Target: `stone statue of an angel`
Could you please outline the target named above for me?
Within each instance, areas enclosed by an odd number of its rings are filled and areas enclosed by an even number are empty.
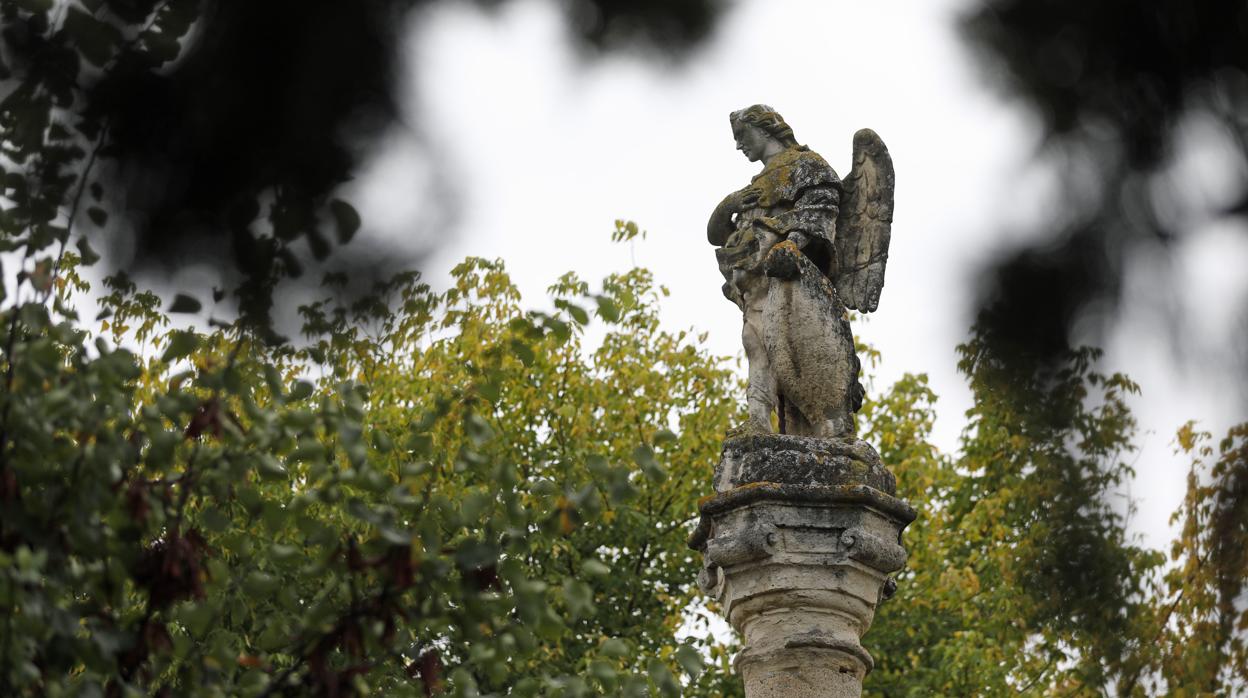
[[[779,113],[767,105],[756,105],[731,113],[730,120],[737,147],[750,160],[764,165],[748,186],[728,195],[711,214],[707,232],[725,280],[722,292],[744,311],[743,342],[748,364],[747,423],[733,431],[740,435],[773,433],[772,414],[778,414],[779,433],[830,438],[853,436],[853,415],[861,406],[864,391],[858,380],[860,367],[846,310],[875,311],[884,280],[893,211],[894,171],[887,148],[877,134],[865,128],[854,135],[852,171],[843,181],[820,155],[797,143],[792,130]]]

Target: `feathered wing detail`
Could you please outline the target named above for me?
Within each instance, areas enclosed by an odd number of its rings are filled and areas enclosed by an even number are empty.
[[[835,244],[837,255],[835,285],[842,302],[849,308],[869,313],[876,310],[883,285],[891,232],[895,185],[893,164],[886,146],[877,134],[869,129],[861,129],[853,137],[853,169],[842,182],[843,193],[837,223]]]

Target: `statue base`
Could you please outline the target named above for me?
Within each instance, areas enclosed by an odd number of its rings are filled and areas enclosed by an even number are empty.
[[[718,493],[700,501],[701,522],[690,539],[690,547],[703,553],[704,567],[698,578],[702,590],[720,602],[732,627],[743,636],[743,648],[733,664],[744,680],[747,698],[837,698],[860,695],[862,681],[874,662],[859,640],[869,627],[882,596],[891,595],[893,582],[888,575],[902,568],[907,555],[899,543],[901,530],[917,516],[914,510],[895,496],[895,481],[870,445],[858,439],[823,439],[782,435],[755,435],[726,440],[714,480]]]

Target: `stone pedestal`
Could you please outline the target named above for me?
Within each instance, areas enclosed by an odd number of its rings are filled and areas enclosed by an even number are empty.
[[[727,440],[715,477],[716,494],[700,502],[701,521],[689,544],[703,554],[704,567],[698,578],[703,591],[719,601],[732,627],[743,636],[743,648],[734,662],[749,698],[836,698],[860,696],[864,675],[872,669],[873,660],[859,640],[869,627],[878,603],[896,588],[889,575],[903,567],[906,557],[899,533],[916,515],[913,509],[895,497],[895,480],[869,445],[858,439],[830,439],[766,434]]]

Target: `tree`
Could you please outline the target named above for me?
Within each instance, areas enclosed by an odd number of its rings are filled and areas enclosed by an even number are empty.
[[[501,264],[472,258],[456,269],[454,288],[435,294],[413,274],[400,275],[351,307],[319,302],[305,307],[307,347],[271,347],[235,325],[206,333],[170,328],[155,299],[123,278],[111,278],[102,331],[86,331],[71,311],[71,293],[85,291],[74,253],[66,253],[51,287],[29,276],[19,290],[36,294],[5,307],[0,512],[0,684],[5,695],[126,695],[151,692],[196,695],[341,695],[381,690],[388,695],[590,695],[679,695],[682,674],[697,675],[707,654],[726,660],[725,648],[676,642],[699,562],[684,543],[717,454],[719,437],[735,416],[733,371],[697,347],[697,337],[659,329],[654,305],[662,292],[642,269],[611,277],[597,295],[572,274],[551,286],[556,313],[524,312]],[[581,345],[589,306],[610,331],[591,354]],[[156,349],[139,354],[117,347],[125,340]],[[705,687],[727,676],[719,672],[701,679]]]
[[[928,441],[936,401],[923,376],[907,376],[866,407],[868,437],[897,475],[899,495],[915,505],[921,516],[903,535],[911,560],[898,579],[898,596],[884,604],[867,638],[878,664],[864,685],[869,694],[885,696],[964,695],[1226,695],[1242,689],[1248,616],[1235,605],[1248,588],[1244,551],[1248,542],[1248,514],[1240,504],[1248,468],[1244,425],[1233,428],[1219,448],[1219,460],[1211,468],[1201,463],[1215,455],[1189,423],[1178,434],[1181,451],[1194,455],[1186,501],[1175,517],[1185,524],[1167,565],[1164,555],[1133,543],[1124,529],[1131,502],[1111,505],[1132,472],[1126,459],[1133,450],[1135,424],[1127,400],[1140,389],[1125,376],[1100,374],[1093,367],[1099,352],[1086,349],[1065,354],[1056,370],[1043,370],[1047,362],[1017,361],[1018,351],[1002,358],[990,326],[977,328],[962,349],[961,369],[969,378],[975,399],[957,456],[941,454]]]
[[[243,694],[474,691],[509,686],[519,695],[617,687],[628,696],[646,687],[671,695],[677,667],[697,673],[701,654],[673,639],[695,564],[682,542],[692,497],[713,457],[709,437],[731,409],[723,397],[734,379],[688,337],[660,332],[653,318],[651,281],[642,271],[614,279],[590,303],[617,329],[604,346],[610,361],[578,349],[587,311],[573,302],[586,285],[569,276],[557,288],[558,314],[523,314],[499,264],[476,260],[460,268],[461,286],[440,296],[403,274],[349,309],[322,302],[306,308],[311,347],[295,351],[270,331],[268,313],[273,285],[302,273],[301,244],[317,259],[352,238],[362,222],[349,204],[329,197],[355,160],[339,136],[345,123],[385,108],[394,18],[417,0],[363,5],[130,0],[67,2],[4,0],[0,5],[5,93],[0,103],[0,247],[18,282],[0,317],[5,392],[0,399],[0,623],[0,693],[28,695],[175,693]],[[121,230],[163,249],[201,234],[228,241],[242,279],[235,291],[244,320],[205,332],[172,328],[161,299],[118,274],[107,281],[102,333],[78,320],[70,295],[88,290],[76,272],[99,258],[89,241]],[[716,7],[712,0],[652,4],[577,2],[584,37],[603,47],[637,35],[674,48],[706,34]],[[119,171],[146,171],[147,218],[119,221],[109,202],[129,189]],[[200,299],[179,294],[169,312],[198,311]],[[381,293],[402,299],[394,316]],[[696,397],[710,410],[683,410]]]
[[[1156,604],[1150,616],[1138,670],[1124,678],[1124,695],[1149,695],[1167,688],[1172,695],[1187,696],[1243,692],[1248,671],[1248,610],[1240,608],[1248,583],[1248,475],[1248,423],[1233,427],[1214,450],[1209,432],[1200,432],[1190,422],[1178,430],[1175,452],[1191,457],[1186,498],[1171,520],[1183,524],[1179,535],[1170,548],[1171,566],[1155,587]]]
[[[1157,557],[1128,543],[1122,516],[1104,502],[1130,472],[1122,458],[1129,450],[1133,423],[1124,398],[1138,389],[1122,375],[1104,376],[1090,370],[1095,351],[1072,353],[1065,368],[1052,375],[1020,375],[991,354],[990,344],[978,335],[962,347],[963,363],[976,399],[957,459],[935,456],[907,421],[930,427],[930,393],[922,382],[910,378],[885,405],[878,428],[886,462],[899,458],[898,480],[928,519],[907,541],[916,559],[910,572],[899,579],[899,598],[886,605],[881,623],[894,626],[871,636],[882,652],[881,688],[886,695],[1001,693],[1017,688],[1104,687],[1115,670],[1143,584],[1158,561]]]
[[[356,234],[361,218],[334,194],[398,118],[403,30],[424,15],[432,0],[374,0],[366,3],[275,0],[257,3],[220,0],[0,0],[0,127],[8,175],[0,195],[21,204],[28,192],[43,200],[39,212],[55,219],[55,206],[73,206],[67,228],[80,213],[89,212],[98,250],[102,239],[120,253],[112,263],[161,272],[196,264],[219,270],[223,289],[236,290],[241,311],[266,326],[275,283],[301,276],[305,267],[333,256],[334,266],[366,277],[384,254],[345,245]],[[722,0],[667,0],[661,1],[571,0],[563,4],[573,44],[589,53],[644,46],[648,55],[676,59],[710,33],[723,6]],[[427,193],[426,220],[451,217],[440,203],[454,198],[442,190]],[[66,185],[89,187],[88,211],[79,210],[80,194],[60,191]],[[477,0],[476,7],[497,8],[499,0]]]
[[[435,294],[413,273],[398,276],[349,308],[327,300],[304,307],[306,344],[270,346],[238,324],[202,332],[174,328],[156,296],[111,276],[98,330],[74,318],[72,294],[86,292],[76,253],[66,252],[54,278],[27,273],[2,315],[5,389],[0,402],[0,681],[6,695],[125,695],[145,692],[200,695],[346,695],[378,690],[397,695],[741,695],[728,663],[731,649],[712,638],[676,641],[698,599],[693,583],[699,562],[684,545],[726,427],[734,422],[739,381],[724,362],[699,350],[700,338],[660,329],[655,310],[663,292],[643,269],[608,277],[599,293],[570,273],[550,287],[554,313],[526,312],[501,263],[471,258],[455,270],[455,286]],[[904,538],[912,558],[867,638],[878,662],[866,689],[877,695],[985,694],[1147,695],[1229,691],[1243,671],[1245,514],[1236,505],[1248,468],[1242,425],[1214,450],[1190,425],[1180,432],[1179,446],[1195,459],[1172,564],[1126,539],[1122,514],[1104,503],[1125,476],[1134,425],[1126,401],[1137,388],[1123,376],[1096,373],[1094,351],[1072,352],[1060,372],[1019,375],[977,334],[962,350],[976,399],[958,456],[942,455],[929,441],[936,399],[921,376],[908,376],[867,402],[860,427],[898,476],[899,493],[922,512]],[[582,345],[591,311],[608,331],[592,353]]]
[[[0,304],[0,693],[22,695],[243,694],[587,694],[738,695],[724,645],[675,640],[692,602],[696,561],[683,542],[734,408],[735,374],[688,335],[659,329],[654,309],[662,290],[641,269],[607,279],[600,294],[571,274],[552,286],[554,313],[525,312],[500,263],[469,259],[446,294],[432,293],[414,274],[400,275],[349,307],[330,300],[305,307],[306,344],[276,344],[264,321],[269,289],[300,270],[296,241],[324,257],[330,238],[347,242],[361,223],[350,206],[327,197],[343,165],[337,143],[324,141],[352,105],[323,113],[312,184],[288,176],[302,161],[214,197],[203,219],[230,232],[248,267],[238,295],[253,320],[202,331],[174,327],[159,298],[120,275],[109,278],[99,329],[77,318],[72,295],[89,291],[77,271],[98,257],[76,225],[108,226],[108,191],[96,165],[148,136],[129,108],[135,94],[187,94],[182,53],[202,5],[196,2],[0,2],[9,92],[0,103],[0,248],[18,283]],[[940,454],[928,441],[935,399],[921,377],[908,377],[867,405],[862,429],[897,472],[902,494],[926,513],[905,537],[913,560],[867,641],[881,661],[867,688],[885,694],[1219,692],[1243,675],[1245,618],[1237,606],[1245,580],[1245,430],[1237,427],[1216,451],[1191,427],[1178,440],[1194,464],[1171,563],[1131,543],[1109,498],[1130,471],[1122,459],[1132,446],[1131,381],[1094,372],[1095,351],[1070,352],[1052,323],[1020,338],[1007,305],[986,316],[962,355],[977,400],[959,454]],[[676,3],[587,3],[603,10],[589,37],[610,38],[616,20],[663,15]],[[686,2],[667,31],[679,41],[697,34],[714,3]],[[592,354],[581,345],[591,309],[610,329]],[[168,312],[198,310],[201,301],[178,295]]]

